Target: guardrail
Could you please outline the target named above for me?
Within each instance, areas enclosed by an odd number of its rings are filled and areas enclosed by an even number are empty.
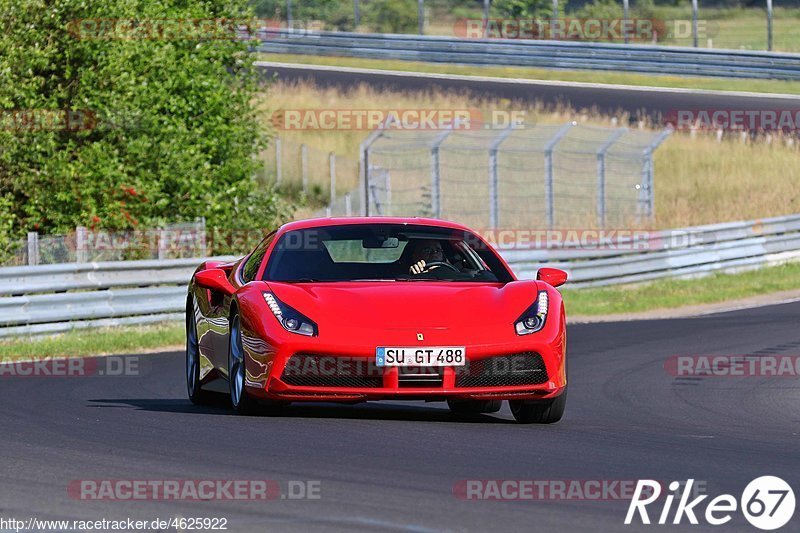
[[[770,52],[633,45],[562,41],[479,39],[464,39],[436,36],[419,36],[392,34],[365,34],[346,32],[323,32],[269,29],[259,33],[262,40],[256,50],[267,53],[298,54],[453,63],[470,65],[521,66],[555,69],[582,69],[659,74],[692,75],[734,78],[761,78],[791,80],[800,80],[800,55]]]
[[[729,272],[800,260],[800,214],[752,221],[727,223],[648,233],[635,233],[594,248],[585,244],[543,249],[498,248],[519,278],[533,278],[541,266],[561,268],[570,274],[570,287],[598,286],[647,281],[676,277],[696,277],[719,271]],[[201,259],[162,260],[50,265],[0,268],[0,337],[59,332],[79,328],[182,319],[186,294],[186,284]],[[232,257],[214,258],[228,261]]]
[[[612,246],[586,247],[568,247],[526,250],[499,248],[520,279],[534,277],[537,269],[543,266],[565,269],[569,274],[570,287],[598,286],[647,281],[675,277],[694,277],[716,272],[731,272],[800,260],[800,214],[752,221],[726,223],[650,233],[643,240],[633,237],[617,241]]]
[[[0,338],[20,335],[61,332],[73,329],[178,320],[182,318],[186,299],[186,284],[202,259],[194,258],[160,261],[154,260],[115,262],[77,263],[0,268]],[[230,260],[234,257],[221,257],[213,259]]]

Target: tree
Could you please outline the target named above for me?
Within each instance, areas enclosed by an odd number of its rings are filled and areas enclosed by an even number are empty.
[[[208,226],[222,228],[268,227],[289,215],[287,205],[271,191],[256,185],[253,177],[259,165],[255,157],[267,138],[253,104],[259,87],[246,42],[235,39],[232,26],[218,19],[250,17],[246,0],[207,1],[163,0],[25,0],[0,0],[0,74],[0,218],[13,221],[12,233],[19,236],[30,230],[65,234],[78,225],[117,229],[132,229],[205,216]],[[66,124],[41,126],[42,117],[66,117]]]

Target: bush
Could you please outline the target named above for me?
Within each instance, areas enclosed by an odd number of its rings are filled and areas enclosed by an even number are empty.
[[[96,39],[91,32],[103,26],[74,23],[81,19],[211,19],[249,16],[246,0],[232,0],[222,3],[175,0],[121,0],[111,3],[99,0],[0,0],[0,16],[4,30],[0,37],[0,73],[0,112],[7,118],[26,108],[38,111],[83,110],[96,122],[79,131],[0,128],[0,199],[0,218],[13,221],[12,236],[22,236],[31,229],[46,233],[68,233],[79,225],[116,230],[153,227],[169,222],[193,220],[204,215],[210,227],[243,228],[245,224],[268,228],[287,215],[288,207],[270,190],[258,190],[253,177],[260,164],[255,156],[267,140],[253,106],[258,86],[247,44],[228,37],[212,39]]]
[[[587,3],[575,13],[577,18],[586,19],[621,19],[623,16],[623,11],[622,4],[616,0],[594,0],[591,4]]]
[[[544,19],[552,17],[552,0],[497,0],[491,4],[493,9],[503,17],[530,19],[528,18]]]
[[[414,33],[418,28],[418,15],[417,2],[414,0],[371,0],[368,4],[364,6],[363,15],[365,22],[376,31],[382,33]]]

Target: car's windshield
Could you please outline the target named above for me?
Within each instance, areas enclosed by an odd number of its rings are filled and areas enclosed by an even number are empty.
[[[270,256],[264,276],[264,280],[291,282],[387,280],[412,281],[436,280],[447,281],[510,282],[513,278],[493,251],[487,247],[475,234],[466,231],[420,225],[402,224],[357,224],[303,229],[286,232],[279,240]]]

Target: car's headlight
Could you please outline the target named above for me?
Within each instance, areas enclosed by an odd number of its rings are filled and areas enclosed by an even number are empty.
[[[540,331],[544,326],[546,321],[549,304],[548,295],[546,291],[540,291],[535,302],[519,317],[515,323],[515,330],[518,335],[526,335]]]
[[[277,299],[271,292],[264,292],[263,295],[266,302],[272,312],[281,325],[288,331],[302,335],[309,336],[316,336],[318,332],[317,326],[314,322],[286,304]]]

